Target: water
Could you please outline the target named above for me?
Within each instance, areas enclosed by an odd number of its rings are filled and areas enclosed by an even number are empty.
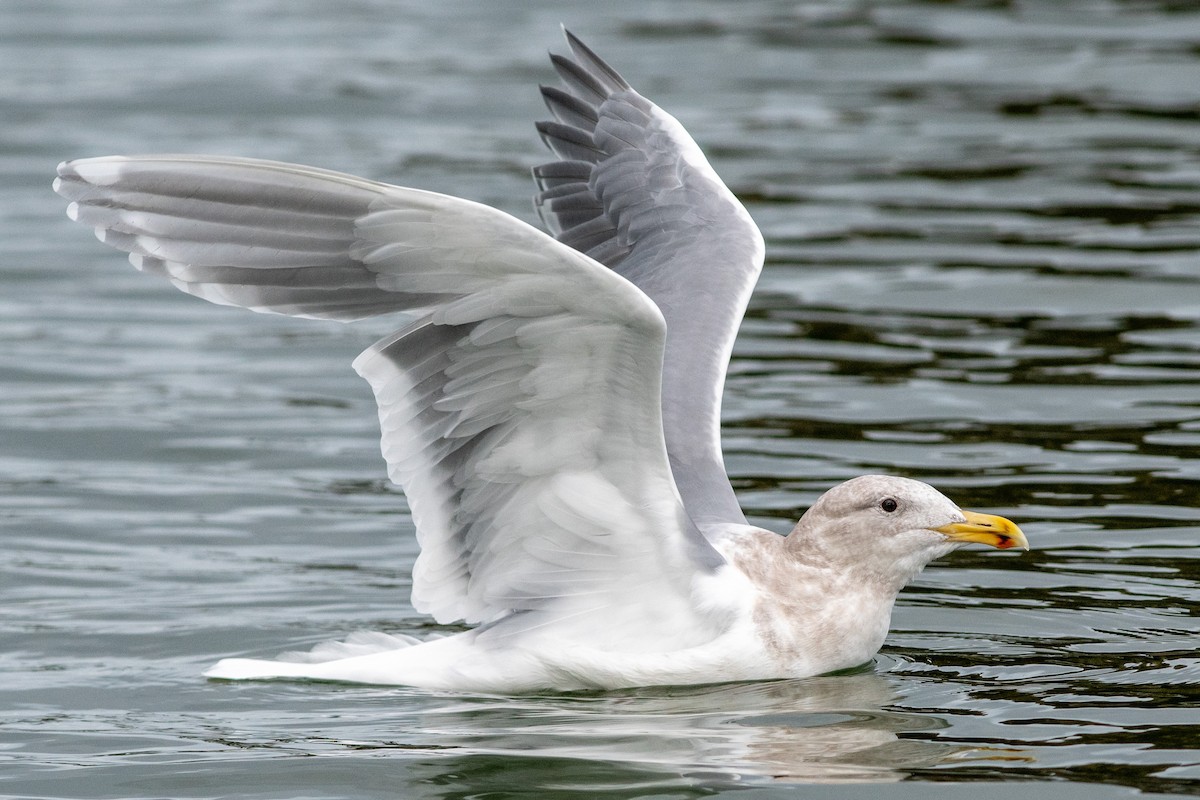
[[[946,783],[989,797],[1107,798],[1200,792],[1200,278],[1200,14],[1186,2],[920,2],[607,2],[588,9],[553,3],[281,2],[156,3],[12,0],[0,6],[0,592],[0,795],[16,797],[793,797],[877,797],[923,798]],[[884,471],[930,480],[967,507],[1001,513],[1021,522],[1036,549],[1026,555],[968,549],[935,564],[900,598],[890,639],[869,669],[804,681],[509,698],[328,685],[207,683],[198,674],[217,657],[297,649],[362,628],[423,634],[433,627],[406,604],[414,543],[402,493],[385,483],[370,392],[347,365],[387,324],[326,325],[209,307],[138,274],[65,218],[48,182],[60,158],[126,152],[218,152],[297,161],[471,197],[531,220],[529,167],[546,158],[531,127],[562,19],[689,127],[765,231],[770,259],[735,353],[726,399],[727,454],[738,493],[754,521],[781,530],[828,485],[858,473]]]

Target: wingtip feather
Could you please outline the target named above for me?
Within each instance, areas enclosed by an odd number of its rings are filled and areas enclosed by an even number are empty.
[[[588,72],[599,78],[609,91],[626,91],[632,88],[624,78],[580,39],[564,27],[563,31],[574,56]]]

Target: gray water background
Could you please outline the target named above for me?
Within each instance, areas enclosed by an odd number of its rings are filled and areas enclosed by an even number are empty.
[[[1200,17],[1195,4],[1165,0],[1004,2],[420,2],[4,0],[0,13],[0,796],[11,797],[745,797],[926,797],[932,793],[1079,798],[1200,793],[1200,124]],[[829,485],[861,472],[892,472],[931,481],[966,507],[1002,513],[1021,522],[1036,549],[1027,554],[964,550],[932,566],[900,597],[890,638],[872,667],[847,675],[784,682],[509,698],[311,684],[206,682],[198,674],[218,657],[299,649],[361,629],[423,634],[436,629],[406,602],[415,545],[403,495],[385,481],[372,399],[348,362],[391,324],[327,325],[213,307],[142,275],[66,218],[48,183],[64,157],[164,151],[227,153],[301,162],[477,199],[531,221],[529,167],[548,159],[532,128],[560,21],[570,24],[644,92],[682,120],[765,231],[769,260],[737,346],[726,394],[727,465],[750,517],[780,531]]]

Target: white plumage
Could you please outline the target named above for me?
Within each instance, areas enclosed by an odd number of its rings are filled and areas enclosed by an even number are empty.
[[[483,204],[302,166],[246,159],[183,155],[86,159],[61,164],[55,190],[70,200],[69,217],[95,228],[101,241],[128,252],[133,265],[205,300],[260,311],[347,321],[397,311],[412,322],[362,353],[353,364],[376,393],[389,476],[406,489],[422,548],[413,575],[413,606],[441,621],[479,623],[472,631],[421,643],[377,635],[290,661],[226,659],[206,674],[227,679],[287,677],[501,691],[800,677],[868,661],[883,641],[897,591],[930,560],[967,541],[1025,546],[1023,534],[1007,520],[964,512],[925,483],[877,476],[847,482],[825,494],[786,538],[747,525],[723,470],[719,441],[720,396],[730,349],[762,260],[762,236],[678,122],[632,90],[620,76],[568,33],[575,60],[553,57],[570,91],[542,89],[558,121],[538,125],[559,160],[536,169],[538,209],[555,238]]]

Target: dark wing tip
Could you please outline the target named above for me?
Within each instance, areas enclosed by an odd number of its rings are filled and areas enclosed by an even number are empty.
[[[566,160],[595,162],[603,153],[597,148],[590,134],[577,128],[560,123],[547,121],[538,121],[535,126],[545,144],[559,157]]]
[[[577,61],[586,69],[601,79],[601,81],[610,92],[632,90],[630,84],[614,69],[610,66],[568,29],[564,26],[563,31],[572,52]]]
[[[540,89],[544,102],[553,115],[561,122],[573,125],[589,131],[593,130],[598,120],[598,115],[595,107],[583,100],[563,90],[553,86],[540,85]]]

